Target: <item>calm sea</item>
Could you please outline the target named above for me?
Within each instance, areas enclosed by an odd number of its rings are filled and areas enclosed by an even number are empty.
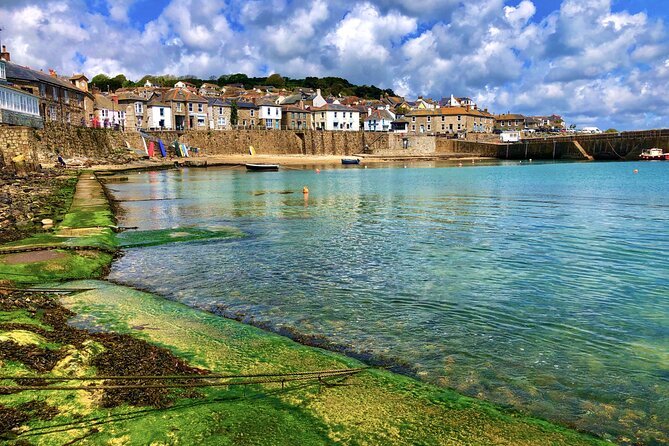
[[[365,357],[402,366],[423,379],[546,418],[626,442],[669,443],[669,162],[623,163],[512,163],[459,166],[433,164],[367,168],[284,169],[271,173],[248,173],[240,169],[210,168],[130,174],[127,182],[108,184],[125,211],[119,224],[147,229],[236,227],[248,235],[242,239],[171,244],[155,247],[131,249],[113,266],[111,278],[182,302]],[[311,192],[306,200],[301,191],[305,184]]]

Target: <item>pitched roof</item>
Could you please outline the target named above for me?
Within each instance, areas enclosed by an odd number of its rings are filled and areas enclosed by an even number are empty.
[[[371,115],[365,118],[365,121],[372,120],[387,120],[392,121],[394,118],[392,114],[388,111],[384,109],[382,110],[377,109],[372,111]]]
[[[95,97],[94,108],[97,109],[103,109],[112,110],[116,108],[121,108],[115,104],[107,97],[101,94],[95,94],[94,97]]]
[[[462,107],[442,107],[442,108],[422,110],[414,110],[407,113],[406,116],[442,116],[465,115],[479,117],[492,118],[492,115],[484,111],[478,109]]]
[[[79,93],[86,94],[86,92],[78,88],[72,83],[57,76],[53,76],[40,71],[35,70],[5,61],[6,71],[6,78],[9,82],[13,81],[40,82],[74,91]]]
[[[258,108],[257,105],[251,102],[237,102],[237,104],[236,104],[239,109],[256,109]]]
[[[282,110],[285,112],[293,112],[308,113],[312,113],[312,110],[303,109],[295,106],[289,105],[282,105]]]
[[[320,107],[316,107],[312,108],[312,111],[335,111],[356,112],[360,113],[359,112],[358,110],[339,104],[325,104],[324,106]]]
[[[496,115],[495,118],[497,120],[524,120],[525,118],[523,115],[519,114],[514,114],[508,113],[506,114]]]
[[[122,91],[124,92],[117,93],[118,101],[124,101],[145,102],[148,100],[130,91]]]
[[[163,96],[163,100],[168,102],[173,101],[184,102],[195,102],[208,103],[207,99],[204,98],[186,89],[180,88],[174,88],[167,91]]]

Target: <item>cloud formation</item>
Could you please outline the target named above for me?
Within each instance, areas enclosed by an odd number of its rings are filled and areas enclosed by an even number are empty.
[[[669,113],[669,47],[662,12],[633,12],[615,9],[611,0],[563,0],[558,10],[538,15],[539,0],[381,0],[361,2],[352,0],[172,0],[159,6],[155,0],[19,0],[10,2],[0,1],[0,12],[3,22],[2,42],[8,45],[15,62],[41,69],[54,68],[65,74],[82,71],[90,75],[123,73],[136,80],[145,74],[193,74],[204,78],[242,71],[250,75],[265,75],[274,72],[293,77],[330,75],[394,90],[406,96],[429,95],[437,99],[452,94],[471,97],[495,112],[514,111],[529,114],[560,113],[571,123],[628,128],[666,127]],[[142,8],[157,8],[149,21],[143,21],[137,13]]]

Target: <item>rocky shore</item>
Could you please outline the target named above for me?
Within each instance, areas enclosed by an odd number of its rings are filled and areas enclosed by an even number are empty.
[[[61,219],[71,198],[77,179],[72,173],[54,169],[50,169],[23,175],[9,172],[0,172],[0,243],[18,240],[41,230],[42,226],[42,220],[49,219],[55,223]]]

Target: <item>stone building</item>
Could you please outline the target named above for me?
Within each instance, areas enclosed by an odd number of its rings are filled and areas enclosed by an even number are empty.
[[[88,96],[92,100],[91,94],[78,88],[71,82],[61,78],[52,69],[48,74],[15,64],[10,61],[10,53],[3,47],[2,53],[5,65],[6,80],[14,86],[39,98],[39,113],[43,120],[76,125],[87,125],[84,103],[84,98]]]
[[[236,102],[237,112],[237,121],[236,128],[255,128],[258,122],[259,116],[258,106],[251,102]]]
[[[129,130],[133,130],[146,129],[148,124],[148,119],[146,107],[148,100],[130,91],[124,91],[111,96],[111,99],[116,102],[125,113],[125,118],[123,124],[124,129]]]
[[[174,88],[169,90],[162,95],[162,101],[168,103],[172,108],[171,113],[174,120],[174,128],[177,130],[184,130],[188,129],[197,130],[206,130],[209,128],[208,109],[208,103],[207,99],[194,93],[186,88]]]
[[[36,96],[15,87],[9,84],[6,79],[6,62],[0,58],[0,124],[4,124],[26,126],[36,128],[43,128],[43,120],[39,113],[39,98]]]
[[[409,133],[418,134],[444,134],[475,133],[492,133],[495,125],[495,118],[485,110],[480,110],[476,108],[464,107],[444,107],[440,108],[425,110],[415,110],[404,115],[409,122]]]
[[[215,130],[226,130],[231,128],[231,115],[232,105],[229,101],[225,101],[220,98],[210,98],[208,100],[208,110],[209,128]]]
[[[306,130],[313,129],[312,118],[312,114],[310,110],[305,109],[290,105],[284,105],[282,109],[281,128],[291,130]]]
[[[521,131],[525,128],[525,116],[520,114],[516,114],[506,113],[508,114],[495,115],[495,128],[502,130]]]

